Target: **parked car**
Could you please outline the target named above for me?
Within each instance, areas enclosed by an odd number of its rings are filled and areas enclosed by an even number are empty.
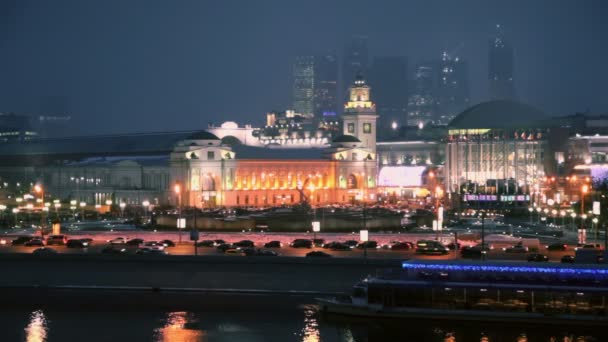
[[[34,255],[45,255],[58,254],[58,252],[54,249],[47,247],[36,248],[32,253]]]
[[[366,248],[367,249],[374,249],[379,248],[377,241],[370,241],[372,240],[364,242],[358,244],[356,247],[360,249]]]
[[[255,247],[255,243],[253,241],[249,240],[242,240],[240,241],[233,244],[233,245],[237,247],[246,248],[251,248]]]
[[[462,248],[460,247],[462,247],[460,243],[449,242],[451,243],[445,246],[449,248],[447,249],[454,250],[458,250]]]
[[[313,258],[319,257],[324,258],[331,257],[331,255],[322,251],[313,251],[306,254],[306,257]]]
[[[124,248],[116,247],[112,246],[108,246],[104,248],[101,251],[102,254],[122,254],[126,252],[126,249]]]
[[[577,244],[577,247],[575,247],[575,250],[588,249],[593,250],[598,249],[596,250],[601,250],[601,245],[599,244]]]
[[[220,246],[218,245],[226,244],[226,241],[225,241],[221,239],[212,240],[215,242],[215,246]]]
[[[359,243],[358,241],[354,240],[348,240],[343,243],[347,245],[351,248],[355,248]]]
[[[571,255],[564,255],[561,259],[561,263],[575,263],[575,256]]]
[[[138,246],[144,243],[144,240],[140,238],[134,238],[125,242],[126,245],[129,246]]]
[[[349,245],[342,243],[334,243],[330,248],[331,250],[338,251],[351,251],[352,249]]]
[[[12,240],[11,245],[15,246],[16,245],[23,245],[35,238],[32,236],[18,236],[16,239]]]
[[[123,237],[116,237],[116,238],[106,241],[112,245],[122,245],[126,243],[127,241],[127,239]]]
[[[47,245],[65,245],[67,242],[67,237],[64,235],[51,235],[47,237],[46,242]]]
[[[533,254],[528,255],[527,260],[530,262],[546,262],[548,261],[548,257],[542,254],[537,253],[533,253]]]
[[[568,245],[560,242],[556,243],[554,243],[546,246],[546,249],[549,251],[566,251],[568,247]]]
[[[257,255],[257,250],[255,248],[251,248],[250,247],[242,249],[243,254],[245,254],[247,256],[253,256]]]
[[[313,245],[316,247],[322,247],[320,248],[324,247],[325,241],[326,240],[322,239],[318,238],[320,239],[313,239]]]
[[[27,247],[34,246],[44,246],[44,241],[40,238],[34,238],[24,243],[24,246],[29,246]]]
[[[406,250],[413,249],[414,247],[413,243],[409,242],[398,242],[388,246],[392,249],[390,250]]]
[[[290,245],[291,247],[296,248],[311,248],[313,247],[313,243],[311,240],[305,239],[295,239]]]
[[[270,241],[264,244],[264,248],[280,248],[282,247],[282,243],[280,241],[274,240],[275,241]]]
[[[80,239],[69,239],[66,244],[66,247],[69,248],[85,248],[89,246],[89,243]]]
[[[529,251],[528,247],[524,246],[520,243],[517,244],[510,247],[504,248],[502,249],[507,253],[526,253]]]
[[[202,241],[197,241],[196,244],[197,247],[215,247],[216,245],[216,243],[212,240],[200,240]]]

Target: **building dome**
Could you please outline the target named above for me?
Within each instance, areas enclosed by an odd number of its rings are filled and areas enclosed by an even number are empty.
[[[201,131],[194,133],[186,138],[188,140],[220,140],[217,136],[209,132],[205,131]]]
[[[547,119],[547,115],[542,111],[532,106],[515,101],[505,100],[496,100],[481,103],[467,109],[455,117],[447,126],[451,129],[474,129],[530,127],[540,126],[542,121]]]
[[[342,135],[337,137],[331,142],[336,143],[358,143],[362,142],[356,137],[351,135]]]

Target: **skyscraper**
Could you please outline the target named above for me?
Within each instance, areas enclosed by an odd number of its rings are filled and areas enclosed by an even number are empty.
[[[504,40],[501,25],[496,26],[497,32],[496,37],[489,42],[488,65],[489,90],[491,99],[511,99],[515,98],[515,91],[513,83],[513,48]]]
[[[348,87],[350,87],[356,79],[357,75],[366,75],[369,61],[368,58],[368,37],[363,35],[354,36],[351,40],[345,47],[343,55],[342,72],[342,81],[341,92],[344,92],[341,99],[348,99]]]
[[[441,60],[439,64],[437,88],[437,114],[435,120],[437,124],[446,125],[458,114],[469,106],[470,101],[469,96],[468,71],[467,64],[458,57],[454,57],[446,52],[443,52]]]
[[[437,63],[433,62],[425,62],[417,65],[414,74],[414,78],[413,82],[414,88],[409,97],[408,102],[407,125],[411,126],[427,124],[435,119],[436,111],[436,103]]]
[[[319,119],[325,116],[333,116],[337,115],[338,67],[337,58],[335,54],[327,54],[325,55],[315,56],[314,61],[314,114]]]
[[[378,134],[381,139],[391,135],[392,126],[394,122],[397,126],[406,124],[408,100],[407,75],[407,58],[400,56],[383,56],[374,58],[369,71],[369,78],[371,86],[374,88],[374,98],[379,116],[378,127]]]
[[[297,56],[294,61],[293,68],[293,108],[297,113],[308,114],[314,113],[314,56]]]

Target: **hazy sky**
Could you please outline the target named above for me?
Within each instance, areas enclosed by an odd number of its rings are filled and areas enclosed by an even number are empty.
[[[370,55],[406,55],[412,66],[416,61],[439,57],[442,50],[462,46],[458,54],[469,62],[472,103],[487,99],[487,48],[495,23],[501,23],[515,52],[515,83],[520,99],[553,114],[560,115],[589,109],[595,113],[608,113],[607,81],[608,77],[608,1],[522,0],[421,1],[403,0],[388,1],[274,0],[95,0],[1,0],[0,9],[0,112],[37,113],[66,109],[83,128],[73,134],[172,130],[205,128],[209,120],[218,123],[231,119],[239,122],[262,123],[266,111],[290,108],[291,96],[290,60],[297,54],[312,54],[332,50],[340,53],[351,34],[369,35]]]

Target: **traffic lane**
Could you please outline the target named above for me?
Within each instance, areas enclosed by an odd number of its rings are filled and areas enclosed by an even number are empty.
[[[345,251],[326,249],[317,247],[313,248],[299,248],[286,247],[282,248],[267,248],[276,252],[281,256],[303,257],[308,253],[312,251],[322,251],[331,255],[337,258],[364,258],[362,257],[385,259],[406,259],[439,260],[465,259],[461,257],[460,252],[451,251],[445,255],[428,255],[416,254],[414,249],[396,251],[384,249],[367,249],[366,251],[356,248]],[[99,254],[106,247],[111,245],[102,242],[96,243],[94,242],[89,248],[69,248],[57,245],[49,246],[60,253],[71,254]],[[515,261],[527,261],[527,256],[531,253],[507,253],[499,249],[488,252],[485,260]],[[166,248],[169,255],[195,255],[195,250],[194,245],[183,243],[176,246]],[[0,247],[0,253],[31,253],[39,247],[13,246],[6,245]],[[559,262],[564,255],[574,255],[575,251],[570,249],[566,251],[545,251],[540,253],[548,256],[550,261]],[[201,256],[208,255],[225,255],[214,247],[196,247],[196,253]],[[114,245],[115,248],[124,248],[127,254],[133,254],[138,250],[138,246]]]

